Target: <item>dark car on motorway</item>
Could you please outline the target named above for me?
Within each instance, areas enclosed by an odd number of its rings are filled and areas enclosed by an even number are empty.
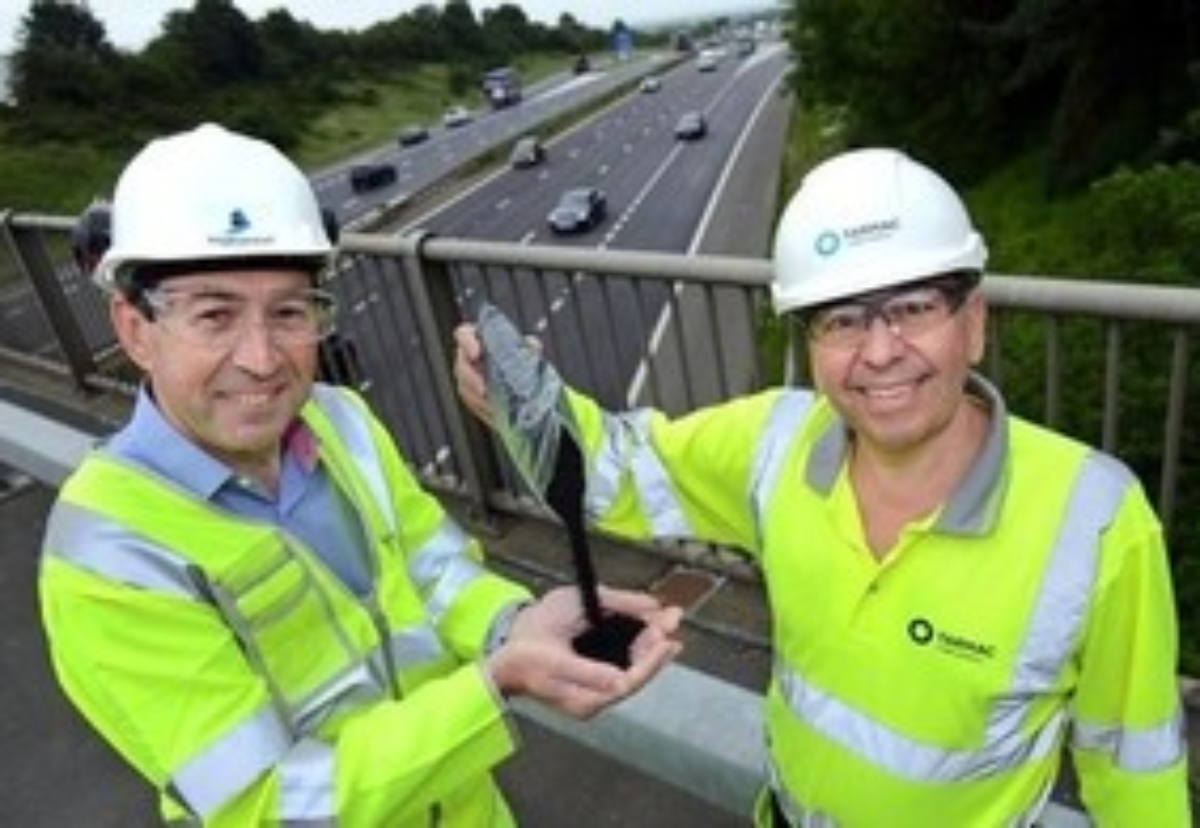
[[[428,128],[422,125],[411,125],[403,129],[398,136],[398,141],[401,146],[411,146],[419,144],[425,141],[429,138],[429,132]]]
[[[368,191],[393,184],[397,179],[397,171],[392,164],[385,163],[355,164],[349,171],[349,180],[353,191],[357,193]]]
[[[707,123],[704,114],[697,110],[684,112],[677,122],[674,131],[675,137],[680,140],[695,140],[703,138],[707,133]]]
[[[511,166],[516,169],[536,166],[545,160],[546,151],[539,137],[535,135],[525,135],[518,139],[511,150],[509,160]]]
[[[557,233],[584,232],[598,225],[606,217],[607,205],[605,193],[594,186],[581,186],[569,189],[562,194],[556,206],[548,215],[548,222],[552,230]]]

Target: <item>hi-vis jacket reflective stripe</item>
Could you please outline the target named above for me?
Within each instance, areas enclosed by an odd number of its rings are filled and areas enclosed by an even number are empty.
[[[774,391],[707,409],[675,421],[645,411],[614,417],[574,391],[568,395],[567,424],[587,446],[589,514],[607,531],[642,537],[684,536],[738,546],[756,556],[762,567],[772,612],[776,662],[766,702],[772,785],[782,808],[797,826],[1013,826],[1033,823],[1055,778],[1064,741],[1071,746],[1086,806],[1099,825],[1189,826],[1174,609],[1160,527],[1135,479],[1117,460],[1009,415],[996,390],[976,376],[971,390],[992,412],[992,429],[980,458],[938,513],[905,528],[892,554],[879,563],[866,545],[845,467],[849,439],[843,423],[824,399],[802,390]]]
[[[356,508],[370,545],[374,592],[362,599],[348,590],[311,550],[276,527],[230,514],[104,452],[95,451],[64,486],[48,527],[40,586],[44,619],[56,671],[67,693],[87,718],[161,793],[167,819],[236,826],[272,823],[353,826],[412,825],[509,826],[513,821],[487,771],[514,748],[503,705],[480,668],[467,663],[481,652],[492,620],[502,608],[528,597],[527,591],[484,570],[480,551],[412,477],[381,426],[350,393],[318,385],[301,415],[318,440],[321,462]]]

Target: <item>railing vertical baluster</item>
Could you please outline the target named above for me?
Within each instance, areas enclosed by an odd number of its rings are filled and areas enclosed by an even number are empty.
[[[1111,453],[1116,453],[1119,443],[1121,406],[1120,405],[1120,369],[1122,346],[1122,325],[1119,321],[1111,320],[1106,324],[1106,345],[1104,375],[1103,431],[1101,439],[1101,448]]]
[[[1057,428],[1061,420],[1062,343],[1062,321],[1059,315],[1051,315],[1046,318],[1046,343],[1044,389],[1045,398],[1044,423],[1051,428]]]
[[[1185,410],[1187,397],[1190,356],[1190,335],[1185,329],[1179,329],[1174,333],[1171,366],[1171,375],[1166,419],[1164,427],[1163,454],[1159,497],[1157,507],[1161,521],[1170,537],[1175,510],[1179,482]]]

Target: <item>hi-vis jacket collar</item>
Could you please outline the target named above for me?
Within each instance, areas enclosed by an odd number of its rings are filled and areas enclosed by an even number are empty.
[[[990,414],[989,432],[983,449],[941,511],[934,525],[935,530],[946,534],[980,535],[990,532],[1000,511],[1004,494],[1004,462],[1008,449],[1007,409],[998,391],[982,375],[972,372],[968,379],[966,393],[980,400]],[[820,437],[811,454],[806,474],[809,485],[823,494],[829,494],[847,456],[851,435],[845,421],[839,418],[831,424],[825,434]]]

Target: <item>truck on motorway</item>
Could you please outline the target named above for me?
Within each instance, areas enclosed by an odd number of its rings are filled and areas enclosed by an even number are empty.
[[[500,109],[518,103],[522,97],[522,88],[519,75],[514,68],[505,66],[492,69],[484,73],[482,79],[482,90],[490,105],[495,109]]]

